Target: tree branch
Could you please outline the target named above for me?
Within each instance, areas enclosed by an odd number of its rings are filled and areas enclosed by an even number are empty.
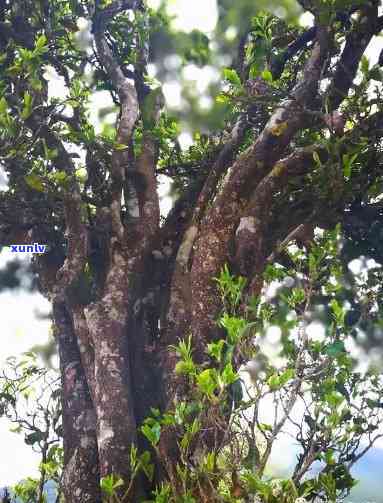
[[[366,4],[361,10],[360,17],[356,26],[349,34],[346,39],[346,43],[336,68],[335,74],[332,81],[329,93],[329,98],[330,110],[336,110],[345,97],[346,97],[356,75],[360,60],[372,38],[379,30],[378,10],[376,5]]]
[[[274,195],[281,190],[288,182],[291,176],[306,173],[310,167],[314,164],[313,153],[319,151],[324,151],[324,147],[314,146],[298,149],[287,157],[278,161],[273,168],[263,179],[258,185],[248,204],[244,210],[237,228],[235,237],[236,249],[235,262],[239,269],[240,273],[246,277],[260,274],[263,269],[265,258],[265,240],[268,233],[267,230],[270,225],[271,209]]]
[[[129,159],[128,148],[139,113],[138,104],[138,98],[134,85],[124,75],[121,68],[114,58],[111,50],[106,40],[104,33],[99,30],[94,29],[96,46],[100,61],[104,67],[117,91],[120,102],[120,113],[117,131],[117,143],[120,148],[114,150],[112,156],[112,165],[111,176],[112,180],[111,193],[111,203],[112,231],[116,239],[121,243],[125,240],[125,234],[123,225],[121,219],[121,202],[122,190],[125,179],[125,167],[129,165]],[[127,2],[117,2],[119,5]]]
[[[220,308],[219,296],[212,278],[218,275],[220,269],[228,259],[230,242],[237,226],[243,208],[254,189],[275,163],[298,130],[305,125],[306,118],[304,110],[316,96],[324,64],[327,58],[329,42],[329,33],[325,27],[319,27],[316,41],[309,59],[304,69],[302,78],[294,88],[291,98],[282,102],[273,114],[261,134],[250,148],[240,156],[234,164],[222,190],[203,220],[203,230],[197,242],[191,272],[191,279],[193,322],[192,329],[196,342],[201,349],[214,335],[217,331],[215,320]]]

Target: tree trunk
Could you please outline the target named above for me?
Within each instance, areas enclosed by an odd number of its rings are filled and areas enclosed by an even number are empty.
[[[64,466],[63,485],[66,501],[101,502],[101,497],[99,481],[98,454],[96,432],[96,416],[82,364],[78,345],[71,318],[64,304],[56,302],[53,306],[53,314],[55,326],[55,335],[59,348],[60,366],[62,381],[63,425],[64,449]]]

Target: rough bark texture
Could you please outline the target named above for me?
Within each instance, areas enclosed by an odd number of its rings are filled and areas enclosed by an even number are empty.
[[[99,482],[100,478],[98,466],[98,450],[96,432],[96,415],[80,356],[76,336],[71,318],[64,304],[59,302],[53,302],[53,314],[55,325],[55,335],[59,349],[60,365],[62,380],[63,423],[64,437],[64,494],[67,501],[101,502],[101,495]]]

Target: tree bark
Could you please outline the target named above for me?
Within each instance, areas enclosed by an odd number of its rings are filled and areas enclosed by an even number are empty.
[[[96,416],[82,364],[75,334],[70,316],[64,303],[54,302],[53,307],[53,315],[55,326],[55,335],[59,350],[61,376],[62,380],[63,426],[64,450],[64,464],[63,485],[65,498],[68,503],[74,503],[80,501],[96,503],[101,502],[100,479],[98,461],[98,450],[96,432]]]

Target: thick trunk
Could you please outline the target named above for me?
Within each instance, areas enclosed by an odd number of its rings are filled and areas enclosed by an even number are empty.
[[[120,476],[127,482],[130,478],[130,464],[129,459],[131,446],[136,443],[136,422],[134,416],[134,410],[133,397],[131,391],[130,366],[128,355],[128,343],[126,335],[124,319],[112,318],[112,313],[106,311],[101,303],[97,303],[87,310],[86,316],[94,345],[95,364],[94,368],[95,376],[95,404],[97,419],[97,433],[100,463],[100,476],[102,477],[113,474]]]
[[[74,331],[70,314],[63,303],[56,301],[53,306],[53,314],[55,325],[55,334],[59,350],[61,375],[62,379],[63,425],[64,449],[64,467],[63,486],[66,503],[75,503],[82,502],[96,503],[101,502],[101,497],[99,481],[98,452],[96,436],[96,416],[80,357],[80,353]]]

